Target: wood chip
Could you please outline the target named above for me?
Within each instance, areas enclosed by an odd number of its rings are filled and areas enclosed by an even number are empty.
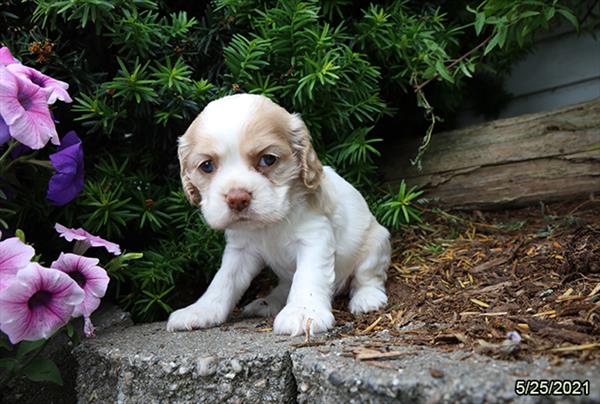
[[[371,366],[388,369],[398,370],[399,368],[389,363],[373,360],[365,360],[364,363]]]
[[[308,318],[306,321],[305,328],[305,339],[304,343],[306,344],[310,344],[311,326],[313,321],[312,318]]]
[[[571,295],[573,292],[573,288],[570,288],[566,291],[560,296],[556,299],[559,300],[564,299]]]
[[[578,344],[583,344],[589,341],[589,335],[575,331],[566,329],[556,328],[544,328],[539,333],[541,336],[558,338],[567,342]]]
[[[590,293],[588,296],[589,297],[591,297],[595,295],[599,292],[600,292],[600,283],[598,283]]]
[[[379,323],[382,319],[382,316],[379,316],[375,321],[362,331],[362,334],[364,334],[368,333],[374,329]]]
[[[491,292],[495,292],[506,287],[508,287],[512,286],[512,282],[510,281],[504,281],[506,282],[501,282],[496,284],[487,286],[483,288],[470,292],[471,296],[473,294],[477,294],[477,295],[489,293]]]
[[[390,359],[401,357],[401,356],[412,355],[412,353],[408,352],[391,351],[387,352],[382,352],[366,348],[360,348],[353,351],[354,353],[355,359],[363,361],[367,360]]]
[[[448,343],[452,344],[461,343],[466,343],[468,342],[468,338],[465,334],[458,332],[454,333],[442,334],[435,336],[433,340],[434,345],[436,343]]]
[[[590,350],[598,348],[600,348],[600,343],[591,343],[587,344],[575,345],[554,348],[549,351],[556,352],[569,352],[573,351]]]
[[[490,306],[490,305],[478,299],[472,298],[468,300],[472,301],[471,302],[481,307],[485,308],[489,308]]]
[[[495,259],[486,262],[469,269],[469,272],[474,273],[476,273],[483,272],[501,265],[505,263],[509,260],[509,257],[503,257]]]
[[[460,315],[463,316],[472,316],[485,317],[489,317],[504,316],[508,314],[509,313],[505,311],[497,312],[472,312],[466,311],[468,312],[461,312]]]
[[[549,310],[547,311],[546,311],[534,314],[533,317],[553,316],[556,316],[556,310]]]

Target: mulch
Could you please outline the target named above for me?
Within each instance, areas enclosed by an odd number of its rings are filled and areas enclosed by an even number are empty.
[[[348,296],[340,296],[334,301],[333,310],[338,325],[351,323],[340,336],[373,336],[372,344],[368,344],[352,354],[358,359],[384,359],[401,354],[388,348],[393,345],[433,346],[443,350],[475,352],[506,360],[527,360],[546,355],[554,365],[566,356],[582,361],[596,361],[600,359],[600,199],[591,199],[587,201],[539,206],[493,212],[470,211],[450,212],[434,208],[423,209],[423,224],[404,227],[392,237],[394,251],[387,284],[388,306],[383,310],[359,316],[352,315],[347,308]],[[257,277],[244,301],[266,293],[275,282],[269,275]],[[272,331],[272,319],[267,319],[257,327],[260,332]],[[303,346],[322,345],[324,341],[306,336]],[[383,330],[388,334],[383,343],[377,338]]]
[[[347,312],[347,298],[335,299],[334,312],[338,323],[354,322],[353,335],[370,335],[385,330],[404,344],[435,346],[447,350],[458,349],[477,352],[504,359],[527,359],[545,354],[557,363],[564,356],[575,357],[583,361],[600,359],[600,200],[589,200],[579,203],[541,206],[498,212],[471,212],[449,213],[439,209],[430,209],[425,212],[423,225],[407,227],[393,237],[394,253],[388,281],[389,304],[385,310],[356,317]]]

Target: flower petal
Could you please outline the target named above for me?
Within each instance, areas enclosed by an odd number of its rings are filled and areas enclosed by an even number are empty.
[[[95,328],[93,325],[89,316],[84,316],[84,335],[89,338],[95,336]]]
[[[65,205],[73,200],[81,191],[84,185],[84,160],[82,144],[74,131],[70,131],[63,139],[62,143],[57,152],[49,156],[51,163],[57,172],[51,177],[48,188],[47,195],[47,199],[52,203],[59,206]]]
[[[93,236],[90,240],[89,239],[90,243],[93,247],[102,247],[106,248],[107,251],[115,255],[119,255],[121,254],[121,250],[119,245],[96,236]]]
[[[29,328],[22,339],[32,341],[42,339],[40,338],[46,339],[52,336],[57,330],[68,322],[74,309],[74,306],[53,301],[46,306],[31,310],[31,318]]]
[[[0,113],[7,125],[10,125],[24,113],[24,110],[17,99],[18,92],[19,90],[17,78],[11,73],[10,73],[6,67],[0,65]]]
[[[16,275],[18,271],[28,265],[35,254],[35,250],[30,246],[24,243],[18,237],[13,237],[0,242],[0,290],[6,288],[12,281],[12,277]]]
[[[77,306],[75,308],[72,314],[74,318],[81,316],[89,316],[100,306],[101,299],[90,294],[86,294],[83,302]]]
[[[0,64],[5,66],[17,63],[19,63],[19,61],[13,57],[10,51],[7,47],[1,47],[0,50]]]
[[[58,259],[51,264],[50,268],[59,270],[66,273],[77,272],[81,272],[87,268],[96,266],[100,261],[96,258],[92,258],[79,255],[71,253],[61,253]]]
[[[47,94],[48,100],[48,104],[53,104],[58,99],[64,102],[70,103],[72,100],[67,91],[69,85],[66,83],[52,78],[33,68],[20,64],[12,64],[6,67],[12,73],[21,78],[29,81],[33,84],[39,86]]]
[[[106,248],[109,252],[115,255],[120,255],[121,253],[120,246],[117,244],[106,240],[100,237],[95,236],[80,228],[76,229],[67,228],[64,226],[57,223],[55,225],[55,230],[63,237],[68,241],[77,240],[86,240],[91,246],[98,247],[102,247]]]
[[[2,309],[6,318],[10,320],[3,322],[0,321],[0,330],[8,336],[11,343],[15,344],[24,339],[27,334],[30,327],[32,314],[29,312],[24,312],[21,305],[3,303]]]
[[[0,292],[0,330],[7,334],[12,343],[16,343],[22,340],[34,340],[51,336],[57,329],[67,323],[75,306],[81,303],[84,298],[84,293],[70,277],[61,271],[45,268],[36,263],[32,263],[18,272],[14,281],[10,286]],[[36,302],[35,296],[39,296],[38,292],[45,294],[44,300]]]
[[[100,303],[100,298],[104,296],[110,279],[104,269],[98,266],[99,260],[70,253],[61,253],[58,259],[51,264],[51,268],[56,269],[68,274],[72,274],[76,273],[81,282],[80,287],[82,287],[85,295],[84,300],[74,309],[73,316],[76,317],[83,315],[91,315],[98,307]]]
[[[54,144],[59,144],[58,135],[47,104],[47,94],[43,92],[39,86],[15,76],[5,67],[0,64],[0,114],[9,128],[11,136],[25,145],[34,149],[39,149],[45,146],[50,139]]]
[[[105,295],[110,279],[105,270],[100,267],[96,267],[93,269],[94,273],[93,275],[88,274],[93,270],[88,269],[84,275],[86,278],[85,292],[90,294],[96,297],[101,298]]]
[[[0,145],[2,145],[7,142],[10,138],[10,134],[8,126],[0,114]]]
[[[60,237],[64,238],[70,242],[74,240],[85,240],[93,236],[82,228],[76,229],[72,229],[58,223],[55,223],[55,230],[59,233]]]

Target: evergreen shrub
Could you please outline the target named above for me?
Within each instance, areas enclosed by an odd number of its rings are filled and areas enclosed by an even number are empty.
[[[237,91],[263,94],[304,117],[323,163],[332,165],[365,193],[374,208],[391,228],[419,218],[415,193],[405,187],[387,194],[380,185],[376,162],[384,143],[401,136],[424,135],[423,147],[415,153],[415,165],[424,151],[437,121],[450,126],[454,110],[466,100],[466,86],[473,75],[501,76],[515,59],[526,51],[534,34],[561,19],[579,24],[567,5],[557,0],[414,1],[284,0],[273,1],[251,0],[182,1],[154,0],[2,0],[0,11],[0,41],[21,61],[69,84],[74,103],[57,105],[53,108],[60,134],[74,128],[82,139],[85,152],[85,187],[73,203],[57,209],[44,200],[46,184],[51,173],[28,166],[18,171],[20,185],[4,185],[3,218],[9,231],[21,227],[40,250],[58,251],[50,236],[54,222],[85,229],[118,242],[128,251],[143,251],[143,258],[127,262],[113,272],[112,294],[141,321],[163,319],[174,308],[192,302],[218,267],[223,243],[222,235],[207,228],[198,212],[189,207],[180,188],[176,155],[176,140],[199,111],[211,100]]]

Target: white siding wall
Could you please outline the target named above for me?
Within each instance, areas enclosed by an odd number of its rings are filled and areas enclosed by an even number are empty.
[[[505,88],[513,97],[509,104],[499,113],[499,119],[529,113],[545,111],[594,99],[600,97],[600,31],[596,31],[596,38],[589,33],[580,35],[574,32],[565,32],[559,29],[539,40],[533,52],[515,65],[510,75],[505,81]],[[483,117],[474,115],[468,111],[460,113],[459,126],[465,126],[484,121]]]

